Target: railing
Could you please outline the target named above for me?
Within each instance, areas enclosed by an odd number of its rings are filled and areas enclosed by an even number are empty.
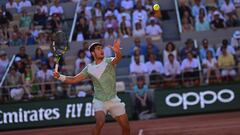
[[[179,32],[180,33],[182,33],[182,28],[180,14],[179,13],[178,0],[174,0],[176,13],[177,17],[178,24]]]
[[[12,65],[15,58],[15,55],[13,55],[13,56],[4,74],[0,83],[0,88],[1,88],[7,75],[9,70]]]

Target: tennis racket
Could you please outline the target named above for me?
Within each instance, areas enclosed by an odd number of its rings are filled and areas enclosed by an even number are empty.
[[[59,65],[59,61],[64,54],[66,53],[69,48],[69,44],[67,36],[63,31],[57,31],[57,32],[53,34],[52,41],[52,45],[51,43],[50,48],[53,54],[56,59],[55,72],[59,71],[58,70]]]

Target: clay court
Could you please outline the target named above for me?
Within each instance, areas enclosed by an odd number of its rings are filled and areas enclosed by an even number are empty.
[[[171,117],[152,120],[140,121],[131,121],[131,134],[134,135],[239,135],[240,127],[240,111],[236,112],[228,112],[222,113],[206,114],[186,116]],[[66,127],[48,128],[40,129],[26,130],[3,132],[2,131],[1,135],[59,135],[91,135],[91,128],[95,125],[89,124],[91,125],[68,126]],[[104,127],[102,135],[121,135],[120,127],[115,123],[107,123]]]

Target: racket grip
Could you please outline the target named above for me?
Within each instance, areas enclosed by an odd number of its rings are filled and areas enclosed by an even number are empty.
[[[55,66],[55,72],[58,72],[59,63],[58,65],[58,62]]]

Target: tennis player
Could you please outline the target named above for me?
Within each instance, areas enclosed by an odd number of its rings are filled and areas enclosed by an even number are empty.
[[[105,115],[109,112],[114,119],[118,122],[122,129],[122,135],[130,135],[130,128],[125,108],[125,104],[121,102],[121,100],[117,97],[116,90],[116,79],[115,68],[117,63],[121,60],[122,56],[120,48],[120,39],[114,41],[114,45],[110,47],[115,53],[115,57],[107,58],[104,56],[103,45],[100,43],[96,42],[90,45],[89,49],[94,61],[86,66],[80,73],[74,76],[68,76],[60,75],[56,70],[54,73],[54,78],[58,79],[65,83],[69,84],[73,84],[81,81],[88,78],[92,80],[94,87],[94,94],[93,105],[95,113],[96,125],[93,131],[93,135],[100,135],[100,134],[105,122]]]

